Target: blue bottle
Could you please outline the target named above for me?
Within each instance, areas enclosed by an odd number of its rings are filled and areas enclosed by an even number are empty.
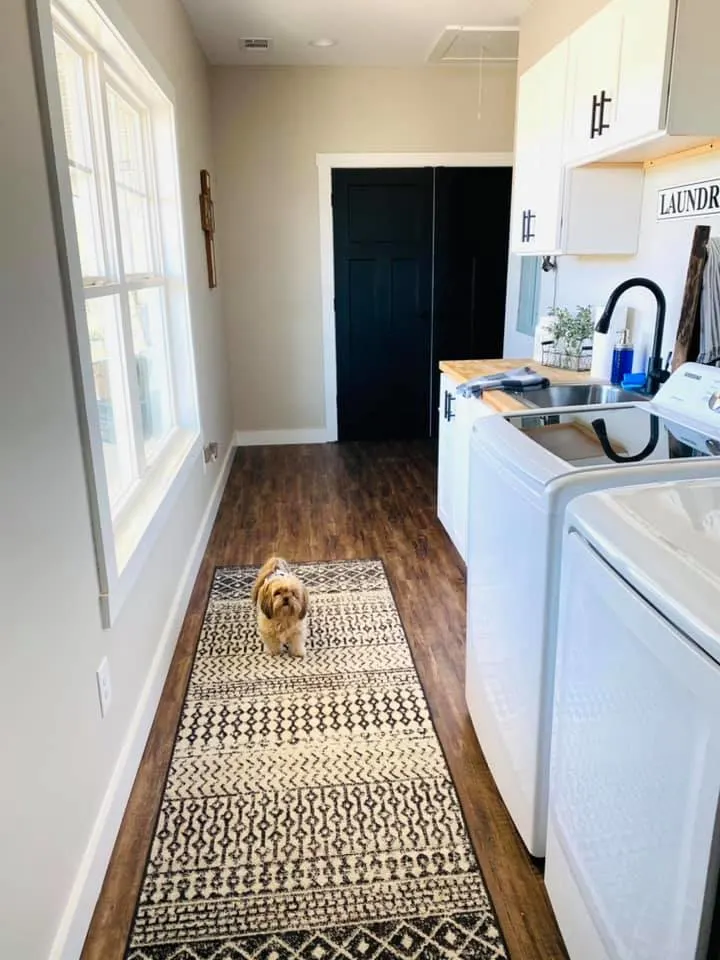
[[[615,385],[621,385],[625,375],[631,373],[633,364],[634,350],[633,345],[630,343],[629,332],[627,329],[620,331],[618,342],[613,351],[611,373],[611,383]]]

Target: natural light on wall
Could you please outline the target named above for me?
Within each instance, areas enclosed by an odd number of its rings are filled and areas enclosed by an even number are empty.
[[[96,536],[103,621],[111,624],[138,573],[176,493],[200,455],[196,390],[187,291],[175,137],[172,87],[112,0],[67,0],[49,5],[47,0],[37,0],[38,59],[46,100],[51,185],[55,185],[60,257],[72,316],[70,324]]]

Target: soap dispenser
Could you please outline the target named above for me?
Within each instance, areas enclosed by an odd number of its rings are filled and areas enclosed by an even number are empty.
[[[629,330],[625,329],[620,332],[617,343],[613,351],[611,374],[611,383],[615,385],[621,385],[624,377],[632,372],[634,353],[634,349],[630,339]]]

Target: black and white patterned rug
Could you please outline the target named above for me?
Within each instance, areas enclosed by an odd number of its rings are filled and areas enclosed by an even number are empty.
[[[308,655],[303,659],[270,656],[262,651],[249,594],[257,568],[237,567],[216,570],[126,957],[130,960],[496,960],[507,956],[381,560],[305,564],[295,567],[310,591]]]

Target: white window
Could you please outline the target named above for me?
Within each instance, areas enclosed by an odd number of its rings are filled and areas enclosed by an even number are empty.
[[[47,93],[51,172],[56,177],[58,226],[62,233],[61,262],[72,307],[71,339],[74,346],[94,518],[104,622],[111,623],[141,566],[172,499],[200,452],[197,405],[185,274],[172,89],[151,57],[111,0],[103,0],[102,7],[93,0],[36,0],[43,75]]]

